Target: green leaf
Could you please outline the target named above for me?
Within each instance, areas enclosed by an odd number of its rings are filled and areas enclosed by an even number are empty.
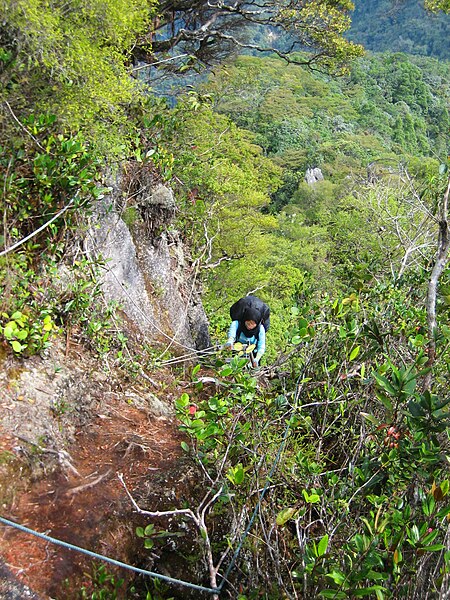
[[[409,411],[413,417],[420,417],[425,415],[425,411],[423,409],[420,404],[414,401],[410,400],[408,403],[408,407]]]
[[[318,596],[326,598],[330,598],[336,600],[343,600],[349,597],[344,591],[330,590],[323,590],[319,592]]]
[[[296,513],[297,509],[293,507],[289,507],[284,509],[279,512],[276,518],[276,523],[278,526],[282,526],[286,524]]]
[[[376,395],[376,396],[385,407],[388,411],[392,412],[393,408],[392,402],[390,400],[387,396],[378,391],[377,390]]]
[[[414,524],[411,528],[410,535],[411,533],[411,538],[413,542],[417,542],[419,540],[420,536],[420,534],[417,525]]]
[[[146,536],[150,536],[154,534],[155,528],[154,524],[150,523],[152,524],[147,525],[144,531],[144,535]]]
[[[152,549],[154,546],[154,541],[150,538],[146,538],[144,541],[144,547],[147,549]]]
[[[196,375],[200,369],[201,367],[202,366],[198,364],[193,368],[192,372],[192,376]]]
[[[11,342],[12,347],[15,352],[19,353],[24,349],[26,348],[26,345],[23,345],[19,342],[15,340]]]
[[[439,533],[439,530],[435,529],[424,537],[421,541],[421,545],[425,547],[425,546],[429,546],[435,539]]]
[[[414,392],[416,385],[416,378],[414,377],[406,382],[404,386],[403,390],[406,395],[412,395]]]
[[[144,529],[141,527],[137,527],[136,530],[136,535],[141,538],[145,537],[144,536]]]
[[[386,588],[376,585],[375,586],[371,586],[367,588],[360,589],[354,590],[352,592],[352,596],[356,597],[360,597],[371,596],[373,593],[378,591],[381,592],[387,591]]]
[[[392,395],[396,395],[397,391],[392,385],[387,378],[377,373],[374,373],[374,377],[379,386],[383,388],[388,394]]]
[[[185,452],[189,452],[190,450],[189,446],[188,445],[185,441],[182,441],[180,445],[181,445],[181,447]]]
[[[14,330],[9,324],[5,326],[3,330],[3,335],[4,335],[6,339],[12,339],[10,338],[14,337]]]
[[[189,396],[187,393],[183,393],[180,398],[176,401],[177,406],[180,407],[184,407],[188,405],[190,401]]]
[[[345,582],[346,578],[346,576],[340,571],[334,570],[331,572],[326,574],[325,576],[328,577],[334,581],[334,583],[340,586]]]
[[[349,361],[353,361],[359,354],[360,350],[360,346],[356,346],[351,353],[349,359]]]
[[[368,413],[362,412],[360,412],[360,415],[365,419],[371,423],[378,427],[380,425],[380,421],[373,415]]]
[[[427,551],[429,552],[434,551],[440,551],[444,549],[445,547],[445,545],[438,543],[439,544],[430,545],[423,547],[422,546],[418,548],[418,550]]]
[[[245,473],[242,464],[239,463],[238,465],[234,467],[230,467],[230,468],[227,473],[226,476],[232,483],[236,485],[240,485],[243,482]]]
[[[325,534],[319,542],[318,546],[317,547],[317,553],[319,557],[323,556],[326,552],[328,545],[329,538],[328,534]]]

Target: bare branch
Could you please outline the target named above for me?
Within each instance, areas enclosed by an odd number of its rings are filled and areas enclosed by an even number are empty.
[[[313,2],[297,2],[270,0],[263,2],[256,0],[226,2],[222,1],[196,0],[189,2],[182,0],[169,0],[160,4],[160,12],[149,35],[143,37],[143,43],[133,49],[134,58],[148,63],[165,61],[164,69],[168,72],[175,72],[181,68],[167,58],[170,53],[186,53],[188,57],[182,69],[194,68],[196,60],[205,66],[210,66],[243,49],[275,55],[290,63],[328,71],[341,70],[343,65],[363,53],[362,47],[344,38],[343,33],[350,25],[349,8],[336,6],[335,0],[320,0],[323,5],[329,4],[333,10],[323,12],[315,7]],[[259,32],[264,29],[265,40],[258,44],[253,41],[256,28]],[[308,55],[299,56],[293,53],[307,50],[312,52]],[[149,49],[149,36],[151,40],[151,49]]]
[[[129,491],[124,481],[123,474],[117,473],[118,478],[125,490],[135,510],[140,514],[152,517],[166,517],[178,515],[184,515],[190,518],[198,528],[205,545],[205,553],[208,566],[211,586],[213,589],[217,589],[217,579],[218,567],[214,566],[213,552],[209,535],[205,520],[206,511],[217,499],[222,492],[223,487],[221,487],[202,510],[198,509],[195,514],[191,509],[177,509],[166,511],[148,511],[140,508]],[[218,597],[215,593],[212,597],[216,599]]]

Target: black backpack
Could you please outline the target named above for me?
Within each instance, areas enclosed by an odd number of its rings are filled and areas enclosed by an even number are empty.
[[[270,307],[258,298],[249,294],[248,296],[242,298],[232,305],[230,309],[230,316],[233,321],[237,320],[241,323],[246,308],[251,307],[259,311],[262,317],[261,322],[266,332],[269,330],[270,324]],[[258,332],[259,334],[259,327]]]

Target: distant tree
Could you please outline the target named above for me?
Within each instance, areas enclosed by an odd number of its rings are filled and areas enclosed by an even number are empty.
[[[445,12],[449,13],[449,0],[373,0],[369,2],[362,0],[355,0],[355,11],[352,15],[352,26],[349,32],[349,38],[363,44],[365,48],[376,52],[389,51],[397,51],[424,56],[432,56],[445,60],[449,58],[449,46],[442,41],[448,37],[448,21]]]

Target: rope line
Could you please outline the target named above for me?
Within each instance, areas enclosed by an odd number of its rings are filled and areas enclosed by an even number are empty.
[[[26,242],[34,237],[50,225],[54,221],[58,218],[65,212],[69,209],[78,195],[78,190],[75,195],[66,206],[65,206],[49,220],[37,229],[27,236],[23,238],[11,246],[5,249],[0,252],[0,256],[3,256],[19,247]]]
[[[0,516],[0,523],[9,526],[47,541],[84,554],[89,556],[126,569],[173,584],[179,585],[200,591],[218,595],[222,592],[224,586],[227,582],[230,574],[233,569],[245,541],[252,527],[256,517],[259,512],[266,493],[271,483],[271,479],[277,467],[285,448],[288,436],[291,428],[290,417],[297,407],[298,401],[298,390],[301,377],[300,375],[296,384],[296,389],[294,395],[296,401],[288,413],[289,419],[274,461],[256,506],[242,536],[224,575],[217,574],[223,579],[217,588],[209,588],[136,567],[86,549],[52,537],[29,528]]]
[[[0,516],[0,522],[6,525],[45,540],[72,550],[80,552],[94,558],[99,559],[114,565],[145,575],[163,580],[169,583],[176,584],[213,594],[219,593],[219,588],[208,588],[188,582],[136,567],[94,552],[49,536],[4,518]]]

